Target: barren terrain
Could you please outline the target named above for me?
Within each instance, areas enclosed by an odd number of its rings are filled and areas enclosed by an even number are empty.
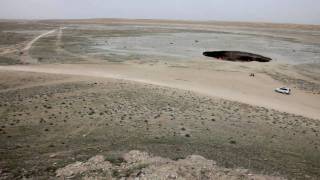
[[[217,162],[220,167],[249,169],[250,172],[278,177],[304,179],[316,179],[320,177],[320,102],[320,26],[266,24],[207,22],[99,19],[93,20],[43,21],[0,21],[0,179],[34,178],[41,179],[55,178],[59,173],[58,169],[76,161],[86,161],[97,154],[104,155],[113,166],[118,166],[122,155],[132,150],[139,150],[174,160],[183,159],[190,155],[199,155]],[[269,63],[247,62],[228,62],[202,56],[203,52],[209,50],[240,50],[264,55],[274,59]],[[292,95],[276,94],[273,89],[286,85],[292,88]],[[119,174],[113,174],[114,178],[120,178]]]

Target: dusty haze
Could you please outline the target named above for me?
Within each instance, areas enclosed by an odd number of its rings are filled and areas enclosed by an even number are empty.
[[[320,7],[320,1],[314,0],[262,0],[258,1],[254,0],[240,0],[236,1],[228,0],[164,0],[160,1],[138,0],[134,1],[128,0],[110,0],[106,1],[100,0],[71,0],[67,1],[59,0],[30,0],[26,1],[16,0],[2,0],[0,3],[0,19],[54,19],[59,18],[63,19],[70,18],[120,18],[175,19],[204,20],[242,21],[252,21],[275,22],[292,23],[315,24],[320,24],[320,12],[317,7]]]

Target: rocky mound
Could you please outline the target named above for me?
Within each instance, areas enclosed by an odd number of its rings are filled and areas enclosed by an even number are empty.
[[[155,157],[148,154],[148,153],[136,151],[132,151],[123,155],[123,162],[119,164],[113,164],[110,162],[105,160],[105,157],[100,155],[93,157],[86,162],[76,162],[58,170],[56,172],[57,177],[61,179],[141,179],[145,180],[150,179],[210,179],[228,180],[233,179],[251,179],[262,180],[285,179],[280,177],[269,176],[254,174],[250,174],[248,170],[242,169],[228,169],[217,166],[215,162],[211,160],[208,160],[201,156],[195,155],[188,156],[186,159],[182,159],[175,161],[160,157]]]
[[[250,62],[252,61],[263,62],[268,62],[272,60],[271,58],[266,57],[256,54],[246,52],[236,51],[208,51],[203,53],[204,56],[213,57],[219,59],[230,61]]]

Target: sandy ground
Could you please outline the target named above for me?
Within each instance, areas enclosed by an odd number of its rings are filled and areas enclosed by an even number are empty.
[[[298,90],[294,90],[293,95],[287,96],[275,93],[274,89],[283,85],[263,74],[258,74],[253,78],[249,77],[249,73],[243,72],[210,71],[205,69],[181,68],[158,66],[124,65],[110,64],[112,65],[48,65],[26,66],[0,67],[1,70],[36,72],[59,74],[114,78],[118,79],[127,80],[152,84],[192,91],[207,95],[245,103],[252,105],[264,107],[311,118],[320,119],[320,95],[308,93]]]
[[[315,179],[319,178],[320,86],[320,39],[319,26],[239,23],[135,20],[98,19],[92,20],[0,22],[0,107],[0,179],[31,178],[47,179],[56,177],[56,170],[76,161],[84,161],[98,154],[102,154],[113,163],[118,163],[119,155],[135,149],[176,160],[192,154],[197,154],[216,161],[221,167],[234,168],[242,167],[258,173],[298,179]],[[236,63],[220,61],[202,56],[203,50],[240,50],[259,53],[274,58],[271,63]],[[290,96],[275,93],[274,88],[288,86],[294,90]],[[255,73],[255,77],[250,77],[249,73]]]
[[[0,135],[0,163],[1,175],[4,179],[23,178],[35,178],[46,179],[56,176],[56,170],[76,161],[84,161],[98,154],[103,155],[112,162],[117,163],[120,156],[124,153],[135,149],[151,153],[158,156],[180,159],[192,154],[199,155],[215,160],[221,167],[234,168],[242,167],[257,173],[302,179],[319,177],[319,133],[320,121],[269,109],[203,95],[189,91],[130,81],[73,75],[64,75],[7,71],[0,71],[1,78],[0,105],[1,120]]]

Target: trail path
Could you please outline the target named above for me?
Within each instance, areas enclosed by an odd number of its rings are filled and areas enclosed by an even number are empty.
[[[56,32],[56,28],[55,30],[51,30],[44,33],[36,37],[32,40],[23,48],[21,52],[22,52],[22,56],[21,54],[20,61],[24,64],[30,64],[37,63],[37,60],[36,60],[31,57],[30,56],[29,51],[35,42],[36,42],[40,39],[46,36],[55,32]]]
[[[195,92],[213,97],[221,98],[253,105],[277,110],[320,120],[320,96],[295,89],[292,95],[288,96],[275,93],[274,89],[283,85],[262,73],[253,78],[249,77],[247,73],[243,72],[215,71],[197,68],[178,68],[159,65],[152,66],[135,64],[53,64],[47,65],[41,64],[37,64],[37,60],[33,59],[29,54],[30,48],[40,39],[53,33],[57,33],[56,47],[58,52],[65,53],[81,58],[86,59],[90,57],[74,54],[64,50],[62,40],[64,26],[44,33],[36,37],[26,45],[22,51],[21,62],[33,65],[25,66],[21,65],[17,66],[0,66],[0,70],[45,73],[67,75],[82,76],[100,78],[112,78],[122,80],[126,80],[186,90]]]
[[[239,72],[210,71],[194,69],[180,68],[173,68],[161,66],[150,66],[119,64],[110,64],[106,65],[96,64],[54,64],[49,65],[10,66],[0,66],[0,70],[18,71],[44,73],[54,74],[71,75],[95,78],[111,78],[163,86],[191,91],[213,97],[221,98],[253,105],[277,110],[320,120],[320,96],[295,89],[293,90],[293,94],[289,96],[280,94],[274,92],[274,88],[282,86],[279,82],[274,80],[265,74],[256,74],[256,78],[251,78],[247,73]]]
[[[26,46],[23,50],[23,51],[27,51],[31,48],[33,44],[41,38],[46,36],[50,34],[55,32],[57,30],[52,30],[47,32],[46,32],[36,37],[26,45]]]

